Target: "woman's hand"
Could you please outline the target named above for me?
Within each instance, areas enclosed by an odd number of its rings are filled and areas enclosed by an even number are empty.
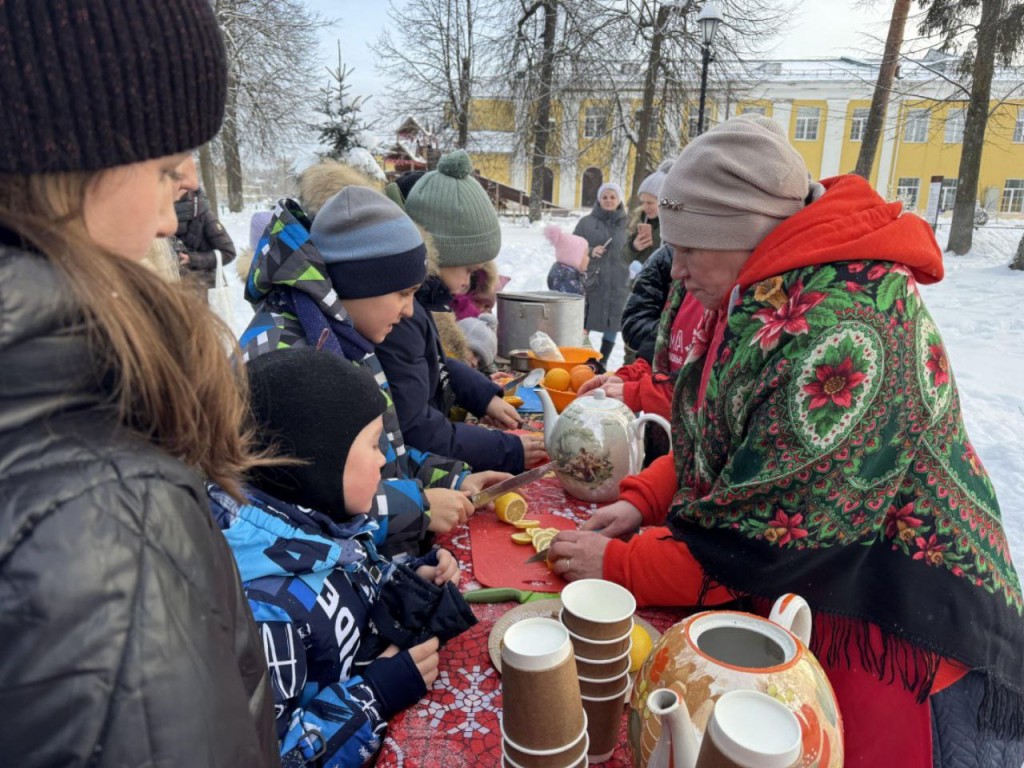
[[[494,471],[484,471],[468,475],[463,481],[459,490],[465,494],[473,495],[489,487],[512,477],[510,473]]]
[[[634,533],[638,530],[643,521],[643,516],[639,509],[630,503],[620,500],[610,505],[599,508],[593,512],[590,519],[580,528],[585,531],[600,532],[604,537],[615,538]]]
[[[435,551],[438,563],[435,567],[431,565],[423,565],[415,569],[416,574],[425,580],[440,586],[450,580],[457,587],[461,574],[457,561],[451,553],[443,548],[439,548]]]
[[[432,637],[426,641],[409,649],[409,653],[427,688],[429,690],[438,676],[439,654],[439,641],[437,637]]]
[[[601,374],[593,377],[580,386],[577,392],[577,397],[582,396],[605,385],[608,381],[615,380],[623,381],[616,376],[609,374]]]
[[[599,259],[605,254],[606,250],[605,245],[600,245],[594,247],[591,252],[591,257]]]
[[[429,515],[430,519],[428,527],[433,533],[443,534],[448,532],[458,525],[465,523],[474,511],[473,505],[465,494],[454,490],[438,488],[431,488],[424,491],[430,505]]]
[[[653,245],[653,237],[651,232],[640,228],[633,242],[634,250],[641,251],[650,246]]]
[[[507,429],[511,429],[520,425],[523,420],[516,408],[499,396],[494,396],[489,403],[485,414],[494,424]]]
[[[587,578],[602,579],[604,553],[611,540],[605,536],[591,531],[570,531],[559,532],[552,541],[549,550],[548,559],[554,571],[570,581]]]

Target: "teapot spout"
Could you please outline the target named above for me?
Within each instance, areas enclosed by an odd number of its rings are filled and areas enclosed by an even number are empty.
[[[647,704],[649,711],[659,718],[661,723],[661,734],[648,762],[647,768],[695,768],[699,752],[699,741],[685,704],[681,702],[677,693],[670,689],[663,688],[653,691],[649,696]]]
[[[542,387],[536,390],[543,407],[545,448],[550,455],[552,448],[554,430],[559,418],[556,408],[547,391]]]

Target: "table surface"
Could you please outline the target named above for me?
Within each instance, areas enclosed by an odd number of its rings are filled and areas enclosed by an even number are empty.
[[[490,768],[501,765],[501,735],[499,722],[502,700],[500,676],[491,663],[488,652],[488,638],[494,623],[517,603],[477,604],[471,607],[480,623],[447,644],[441,651],[438,678],[429,692],[419,703],[392,719],[378,765],[388,768]],[[527,500],[532,512],[545,512],[565,517],[579,524],[586,520],[596,505],[567,497],[555,478],[550,476],[519,491]],[[482,587],[474,578],[470,547],[470,531],[464,524],[438,542],[458,558],[462,571],[461,590],[465,592]],[[684,616],[682,611],[641,609],[638,613],[661,632]],[[631,767],[630,753],[626,743],[624,715],[620,733],[619,747],[604,765],[616,768]],[[494,514],[486,508],[477,514]]]

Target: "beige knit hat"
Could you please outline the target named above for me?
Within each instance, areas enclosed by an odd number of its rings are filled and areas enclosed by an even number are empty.
[[[663,184],[659,204],[662,241],[676,246],[720,250],[752,250],[781,222],[803,208],[809,192],[809,173],[801,156],[789,142],[781,125],[761,115],[745,114],[719,124],[687,145],[670,170]]]

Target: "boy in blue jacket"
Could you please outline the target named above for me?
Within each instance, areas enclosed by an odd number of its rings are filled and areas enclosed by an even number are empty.
[[[255,316],[239,340],[246,361],[281,348],[310,346],[334,353],[371,372],[387,400],[381,449],[387,460],[371,514],[378,522],[377,542],[389,557],[422,554],[436,533],[445,533],[464,521],[474,512],[466,496],[506,477],[498,472],[471,473],[468,463],[407,445],[392,399],[392,389],[376,355],[376,347],[412,311],[415,292],[426,277],[426,250],[416,226],[393,202],[371,189],[351,186],[328,199],[311,222],[294,200],[281,199],[257,247],[246,284],[246,297],[256,308]]]
[[[445,549],[399,566],[380,555],[373,540],[377,524],[368,517],[386,460],[379,447],[386,401],[371,375],[339,357],[307,348],[274,352],[248,364],[257,445],[274,449],[291,463],[259,467],[245,487],[248,503],[240,505],[214,484],[207,487],[213,512],[235,556],[249,603],[258,624],[270,670],[283,765],[361,766],[370,762],[379,749],[388,719],[420,699],[437,676],[439,644],[476,622],[455,588],[460,573],[454,558]]]

